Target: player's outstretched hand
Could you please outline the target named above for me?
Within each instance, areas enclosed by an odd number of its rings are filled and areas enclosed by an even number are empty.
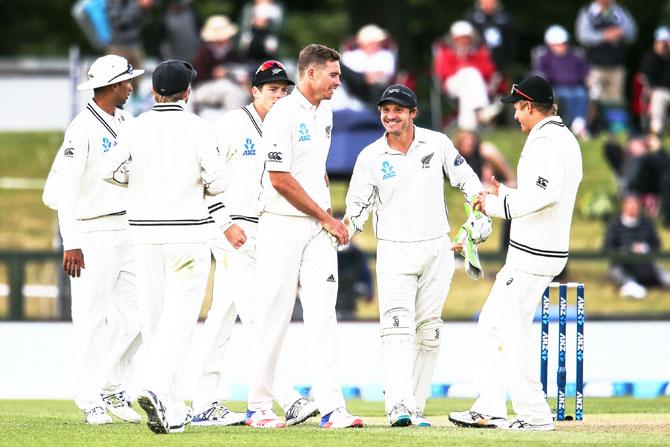
[[[85,268],[83,251],[80,249],[71,249],[69,250],[65,250],[63,256],[63,269],[69,276],[74,277],[80,277],[81,273],[81,269]]]
[[[347,229],[344,224],[340,221],[329,215],[321,223],[324,229],[329,233],[335,237],[340,245],[347,245],[349,241],[349,234]]]
[[[247,238],[245,233],[243,229],[236,224],[232,224],[224,233],[225,236],[229,242],[234,248],[238,249],[245,243]]]
[[[491,186],[487,189],[486,193],[492,195],[497,196],[499,192],[500,183],[499,183],[495,177],[496,176],[492,176],[490,180],[491,182]]]

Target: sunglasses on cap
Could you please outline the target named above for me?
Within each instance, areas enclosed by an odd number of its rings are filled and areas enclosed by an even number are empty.
[[[272,68],[279,68],[285,71],[286,71],[285,66],[284,68],[283,64],[278,61],[274,60],[269,60],[260,65],[256,72],[256,74],[260,73]]]
[[[126,74],[133,74],[133,67],[129,62],[127,66],[127,67],[124,71],[113,77],[108,80],[107,82],[110,83],[115,79],[116,79]]]
[[[532,102],[535,101],[533,98],[522,91],[518,89],[518,84],[513,84],[511,90],[510,94],[514,95],[515,93],[519,95]]]

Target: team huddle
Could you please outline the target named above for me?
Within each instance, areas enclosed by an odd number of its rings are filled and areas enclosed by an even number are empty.
[[[476,344],[475,382],[481,395],[470,410],[449,414],[450,421],[459,426],[524,430],[553,430],[552,417],[531,359],[530,326],[541,292],[567,262],[570,221],[581,170],[580,147],[553,110],[553,94],[547,82],[533,76],[516,85],[504,102],[513,102],[522,131],[530,133],[519,163],[519,185],[514,190],[496,182],[487,191],[446,135],[413,125],[419,109],[415,92],[400,84],[388,86],[377,105],[386,133],[359,153],[346,197],[346,212],[342,221],[333,217],[326,165],[333,128],[329,99],[340,84],[339,53],[316,43],[300,51],[296,87],[279,61],[261,63],[252,79],[252,103],[223,115],[213,124],[185,110],[195,70],[186,61],[162,61],[152,74],[155,107],[135,118],[120,109],[132,90],[130,80],[142,74],[120,56],[108,55],[94,61],[80,90],[93,89],[93,97],[69,126],[45,186],[44,203],[57,210],[64,251],[63,268],[71,276],[75,399],[88,424],[112,423],[111,414],[127,422],[141,422],[126,393],[128,367],[140,345],[145,345],[138,401],[154,433],[179,433],[189,424],[211,426],[245,425],[255,428],[285,428],[320,415],[320,426],[327,429],[364,427],[363,419],[348,413],[337,376],[335,304],[338,286],[337,251],[361,230],[371,213],[377,241],[377,271],[385,408],[390,426],[432,426],[423,413],[440,347],[441,313],[454,273],[454,252],[485,241],[491,233],[491,216],[512,220],[510,251],[480,316]],[[250,358],[247,413],[231,412],[220,399],[221,378],[226,369],[225,348],[239,315]],[[282,365],[281,350],[297,295],[302,303],[313,400],[300,396]],[[195,355],[196,380],[190,408],[176,392],[175,381],[189,348],[207,286],[212,254],[216,262],[212,302]],[[471,208],[466,240],[452,243],[444,198],[445,175]],[[517,418],[508,421],[505,389],[509,390]],[[275,400],[284,412],[283,418],[272,410]]]

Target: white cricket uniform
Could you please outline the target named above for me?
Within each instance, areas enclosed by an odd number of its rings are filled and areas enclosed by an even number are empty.
[[[214,194],[222,192],[225,187],[224,164],[216,145],[213,127],[210,123],[183,109],[183,102],[158,104],[149,111],[142,114],[126,127],[120,136],[118,149],[107,163],[104,177],[109,181],[128,184],[128,219],[138,272],[138,294],[143,339],[147,345],[146,357],[141,382],[144,388],[153,391],[167,408],[167,417],[170,425],[180,425],[184,420],[186,409],[183,401],[175,394],[175,378],[187,351],[203,300],[210,268],[211,254],[207,244],[208,234],[207,227],[212,221],[204,198],[205,193]]]
[[[444,175],[448,176],[452,186],[457,187],[469,198],[483,189],[478,177],[444,134],[415,126],[415,137],[406,155],[389,147],[385,135],[363,149],[357,158],[346,199],[346,212],[357,231],[361,231],[371,212],[378,242],[376,266],[384,366],[385,398],[387,414],[397,404],[402,403],[411,411],[424,408],[439,347],[439,332],[442,325],[441,315],[444,302],[449,290],[454,270],[454,258],[448,233],[450,229],[444,195]]]
[[[65,250],[82,249],[85,267],[78,278],[71,278],[72,315],[74,339],[73,383],[75,402],[83,411],[102,405],[100,393],[108,394],[122,391],[129,373],[128,366],[141,342],[135,285],[135,264],[129,246],[126,214],[127,198],[124,191],[105,182],[98,176],[101,163],[109,151],[115,151],[118,132],[133,116],[117,108],[113,116],[105,112],[91,99],[83,110],[75,117],[66,130],[63,143],[55,157],[44,191],[43,200],[48,206],[58,211],[59,226]]]
[[[265,158],[261,148],[262,129],[263,123],[252,103],[242,108],[229,112],[214,122],[218,146],[226,161],[229,185],[225,192],[209,199],[211,211],[223,210],[227,215],[213,224],[213,235],[209,242],[216,262],[212,303],[202,330],[195,361],[196,382],[194,386],[193,407],[197,413],[209,406],[213,400],[226,399],[223,376],[226,369],[225,360],[226,347],[238,314],[243,326],[245,340],[250,341],[254,333],[253,327],[258,306],[256,288],[256,232],[260,210],[259,196],[261,192],[261,179]],[[276,398],[285,411],[302,396],[291,386],[286,373],[279,367],[273,391]],[[239,225],[246,233],[246,241],[239,249],[233,248],[222,232],[233,223]],[[248,345],[250,351],[254,346]]]
[[[262,195],[263,211],[259,220],[257,235],[257,269],[259,292],[259,312],[255,350],[251,354],[251,372],[248,407],[252,411],[271,409],[278,356],[291,316],[299,286],[306,334],[307,354],[310,361],[315,403],[323,416],[345,404],[336,375],[336,338],[337,252],[330,237],[317,220],[299,211],[274,189],[265,172]],[[262,147],[264,152],[266,171],[289,172],[320,207],[326,209],[330,208],[330,193],[325,181],[325,167],[330,145],[332,125],[332,111],[328,101],[321,101],[318,107],[313,105],[295,88],[292,93],[276,102],[264,120]]]
[[[533,317],[541,296],[550,282],[567,264],[570,226],[577,190],[582,177],[582,162],[578,141],[557,116],[550,116],[537,123],[531,130],[521,153],[517,169],[518,186],[515,190],[501,185],[498,196],[486,195],[485,208],[488,215],[512,220],[511,233],[506,263],[497,275],[491,291],[480,314],[474,348],[474,366],[475,382],[480,395],[471,410],[488,415],[506,417],[506,388],[510,394],[514,410],[518,417],[533,424],[552,423],[552,415],[545,399],[539,378],[537,347],[531,333]]]

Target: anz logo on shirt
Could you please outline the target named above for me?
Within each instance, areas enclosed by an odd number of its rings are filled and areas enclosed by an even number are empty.
[[[111,147],[115,145],[116,145],[116,141],[112,142],[109,138],[105,137],[103,137],[102,142],[102,146],[103,152],[108,152]]]
[[[299,136],[298,142],[304,142],[311,141],[311,135],[309,134],[309,130],[305,124],[301,123],[298,130]]]
[[[255,156],[256,154],[255,146],[251,138],[246,138],[244,146],[245,149],[242,155],[245,156]]]
[[[393,167],[388,161],[384,161],[382,164],[381,170],[383,174],[383,180],[385,180],[396,176],[396,172],[395,172]]]

